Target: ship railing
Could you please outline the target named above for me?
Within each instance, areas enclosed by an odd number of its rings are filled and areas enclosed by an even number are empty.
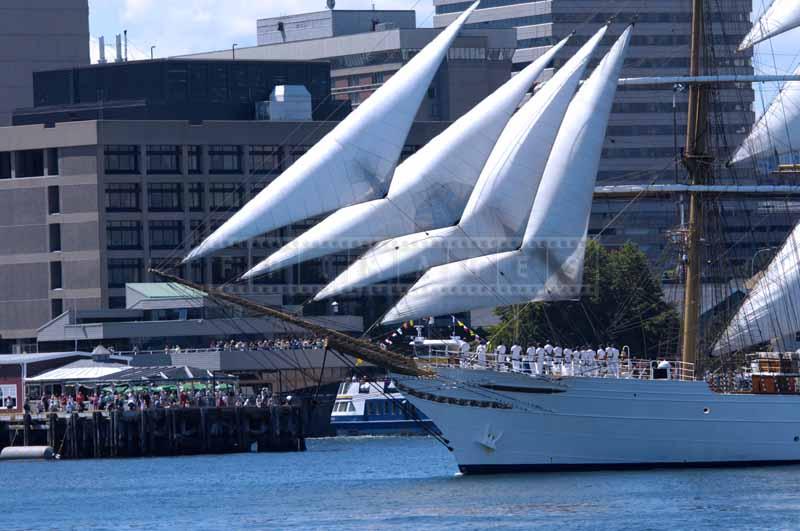
[[[573,359],[569,364],[562,358],[547,357],[541,365],[537,361],[524,358],[515,361],[509,356],[490,352],[480,355],[474,352],[464,353],[442,350],[432,350],[425,354],[418,356],[418,360],[431,367],[464,368],[502,372],[513,372],[537,376],[562,377],[595,377],[637,379],[644,380],[666,379],[691,381],[695,379],[695,364],[674,360],[656,360],[632,358],[624,358],[617,361],[607,359],[590,361]]]

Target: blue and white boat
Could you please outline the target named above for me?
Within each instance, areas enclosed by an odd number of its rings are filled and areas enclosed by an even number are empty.
[[[433,431],[438,432],[432,421],[408,402],[392,381],[388,380],[382,381],[346,381],[340,384],[331,415],[331,424],[338,435],[358,436],[363,435],[428,435]]]

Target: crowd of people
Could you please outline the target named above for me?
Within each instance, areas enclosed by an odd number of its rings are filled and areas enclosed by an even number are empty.
[[[256,395],[247,396],[231,391],[226,391],[203,389],[195,389],[189,386],[172,390],[131,390],[119,392],[107,391],[93,392],[87,395],[80,388],[76,393],[52,394],[43,396],[36,403],[39,413],[49,413],[53,412],[70,414],[91,411],[134,411],[139,410],[196,407],[268,407],[274,404],[273,395],[266,388]]]
[[[236,339],[212,341],[208,348],[212,350],[223,351],[259,351],[298,349],[319,349],[324,348],[324,340],[317,338],[288,337],[288,338],[265,339],[256,341]],[[164,353],[180,353],[188,350],[178,345],[171,345],[167,344],[164,348]],[[134,348],[134,352],[138,354],[138,349]]]
[[[610,376],[619,377],[623,362],[630,370],[631,358],[626,346],[621,350],[614,345],[600,346],[596,349],[586,346],[575,348],[553,346],[549,342],[543,345],[539,344],[532,345],[524,350],[522,346],[515,344],[508,348],[500,343],[490,354],[486,344],[479,345],[471,356],[466,350],[461,363],[474,364],[484,367],[494,366],[502,371],[521,372],[537,375],[576,376]]]

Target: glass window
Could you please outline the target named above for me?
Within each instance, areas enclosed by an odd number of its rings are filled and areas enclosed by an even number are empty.
[[[203,198],[204,194],[204,187],[203,183],[189,183],[188,188],[189,196],[188,194],[189,208],[192,211],[203,211],[204,202]]]
[[[181,147],[177,145],[147,145],[147,168],[148,174],[178,174],[181,172],[180,167]]]
[[[106,211],[140,211],[140,192],[138,183],[110,183],[106,185]]]
[[[54,290],[63,288],[62,273],[62,262],[50,262],[50,289]]]
[[[198,145],[189,145],[187,152],[187,169],[189,174],[202,174],[202,147]]]
[[[217,285],[226,283],[237,278],[246,271],[246,257],[218,257],[212,259],[212,283]]]
[[[257,174],[265,174],[280,173],[282,163],[281,150],[281,146],[263,145],[253,145],[251,148],[251,172]]]
[[[0,179],[7,179],[11,178],[11,160],[12,152],[0,152]]]
[[[139,173],[139,145],[107,145],[105,148],[105,172],[108,174],[122,174]]]
[[[109,288],[116,288],[125,287],[125,283],[132,283],[141,282],[142,274],[142,263],[140,259],[118,258],[110,258],[108,261],[108,284]]]
[[[206,235],[205,228],[205,224],[203,220],[190,220],[190,238],[192,247],[194,247],[201,244]]]
[[[51,299],[51,318],[54,319],[63,314],[63,299]]]
[[[48,194],[48,214],[56,214],[60,212],[60,190],[59,186],[48,186],[47,192]]]
[[[235,145],[211,145],[209,148],[209,173],[218,174],[241,173],[242,166],[241,162],[241,146]]]
[[[240,208],[243,204],[243,195],[241,189],[238,185],[231,183],[212,183],[209,187],[209,207],[214,210],[221,209],[233,209]]]
[[[49,248],[50,252],[56,252],[62,250],[61,243],[61,224],[50,224],[49,227]]]
[[[107,221],[107,248],[113,250],[120,250],[141,249],[141,225],[139,221]]]
[[[148,208],[152,211],[179,211],[183,210],[182,201],[182,187],[180,183],[150,183],[148,186]]]
[[[183,222],[179,220],[153,220],[149,222],[150,249],[174,249],[182,246],[183,238]]]
[[[191,262],[190,267],[191,280],[198,284],[206,284],[205,271],[205,261],[201,259]]]

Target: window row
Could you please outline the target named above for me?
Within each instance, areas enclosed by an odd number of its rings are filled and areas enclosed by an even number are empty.
[[[205,267],[205,260],[193,261],[189,266],[189,278],[194,282],[201,284],[208,283],[209,277],[212,284],[223,284],[247,271],[247,259],[243,257],[218,257],[209,260],[210,268]],[[139,258],[109,258],[107,263],[109,288],[124,288],[126,283],[135,283],[144,281],[145,277],[143,260]],[[61,262],[51,262],[51,289],[57,289],[61,287]],[[256,284],[281,284],[285,282],[284,272],[277,272],[255,280]],[[176,265],[176,275],[185,276],[185,266]],[[151,266],[155,267],[164,261],[160,258],[156,258],[151,261]]]
[[[184,197],[184,185],[180,183],[150,183],[147,187],[147,207],[150,212],[183,212],[185,200],[190,211],[203,211],[205,204],[205,183],[190,183],[186,185],[186,193]],[[254,197],[269,183],[267,179],[245,185],[234,183],[212,183],[208,185],[208,206],[213,211],[225,211],[241,208],[250,197]],[[105,191],[105,207],[107,212],[137,212],[142,210],[142,202],[141,186],[137,183],[107,183]]]
[[[107,238],[107,249],[112,250],[138,250],[142,248],[142,225],[140,221],[125,220],[121,221],[109,221],[106,226]],[[183,222],[179,220],[153,220],[148,223],[149,237],[149,244],[151,249],[158,249],[171,250],[182,247],[184,240]]]
[[[146,165],[148,174],[182,174],[182,164],[186,164],[187,174],[203,174],[203,146],[195,145],[187,146],[185,163],[181,145],[159,145],[146,145]],[[104,150],[105,166],[105,174],[140,174],[140,145],[106,145]],[[206,145],[208,157],[208,174],[228,174],[243,173],[243,146],[237,145]],[[252,173],[263,174],[280,173],[284,167],[281,147],[272,145],[249,145],[250,169]]]

